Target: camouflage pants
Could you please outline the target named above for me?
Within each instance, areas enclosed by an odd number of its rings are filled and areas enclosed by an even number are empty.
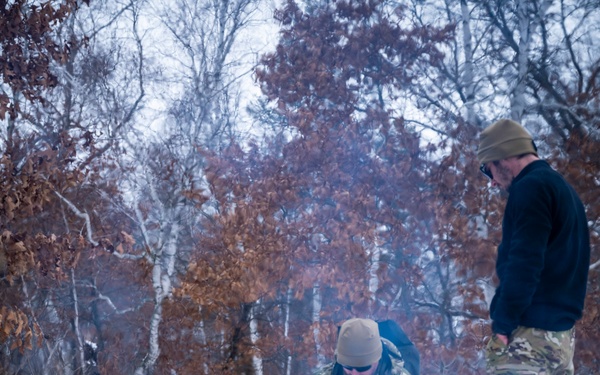
[[[488,343],[486,348],[487,374],[507,375],[511,374],[528,375],[570,375],[574,374],[573,360],[575,339],[575,329],[557,332],[519,326],[513,333],[507,347],[494,334]]]

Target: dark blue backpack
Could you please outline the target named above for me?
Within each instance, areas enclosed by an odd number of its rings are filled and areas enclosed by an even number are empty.
[[[399,325],[394,320],[385,320],[383,321],[377,321],[378,324],[380,336],[392,342],[400,352],[404,361],[404,367],[413,375],[419,375],[420,371],[420,356],[418,350]]]
[[[392,342],[396,347],[402,356],[404,363],[404,368],[412,375],[420,375],[420,355],[417,349],[399,325],[394,320],[385,320],[383,321],[377,321],[380,336]],[[338,334],[341,327],[338,325]]]

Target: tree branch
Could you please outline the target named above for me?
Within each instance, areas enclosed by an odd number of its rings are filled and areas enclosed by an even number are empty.
[[[87,212],[82,212],[70,201],[56,191],[54,191],[57,196],[71,209],[73,213],[79,217],[85,220],[86,226],[87,238],[90,243],[96,247],[100,244],[92,238],[92,232],[90,216]]]

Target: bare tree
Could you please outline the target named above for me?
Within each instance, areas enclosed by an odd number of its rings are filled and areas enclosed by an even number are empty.
[[[154,372],[160,354],[166,351],[161,345],[161,324],[164,318],[163,306],[172,296],[173,290],[192,252],[203,250],[195,248],[195,237],[203,232],[198,220],[207,215],[205,210],[215,210],[206,201],[210,198],[203,174],[204,150],[218,150],[238,135],[240,77],[250,72],[238,68],[241,56],[234,54],[239,36],[248,28],[259,2],[251,0],[219,1],[180,1],[167,7],[163,4],[156,6],[154,16],[160,21],[164,36],[168,36],[159,49],[153,50],[157,57],[161,57],[165,67],[160,83],[169,89],[164,92],[163,99],[168,100],[168,113],[155,123],[154,134],[141,129],[130,137],[128,150],[134,158],[128,161],[134,172],[126,182],[132,195],[131,204],[136,214],[135,218],[147,252],[146,259],[152,266],[151,281],[153,293],[153,310],[149,323],[148,352],[134,373],[147,374]]]

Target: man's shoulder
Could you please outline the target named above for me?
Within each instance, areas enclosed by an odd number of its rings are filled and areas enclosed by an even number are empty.
[[[565,194],[572,194],[573,190],[571,186],[566,180],[563,175],[554,169],[545,161],[539,160],[533,163],[535,167],[522,176],[518,176],[515,180],[509,191],[510,193],[508,199],[510,203],[518,203],[518,206],[527,205],[544,198],[551,201],[555,197],[564,197]]]
[[[382,337],[382,342],[387,348],[391,355],[391,360],[392,364],[391,375],[411,375],[405,367],[403,358],[400,352],[396,346],[390,341]]]
[[[384,345],[385,345],[389,352],[396,356],[402,357],[401,356],[401,354],[399,350],[396,346],[392,341],[382,337],[381,340],[383,344]]]
[[[521,176],[517,176],[516,183],[519,184],[522,180],[525,184],[544,185],[555,183],[561,184],[565,182],[564,178],[561,173],[556,170],[546,161],[540,159],[529,164],[523,171]]]

